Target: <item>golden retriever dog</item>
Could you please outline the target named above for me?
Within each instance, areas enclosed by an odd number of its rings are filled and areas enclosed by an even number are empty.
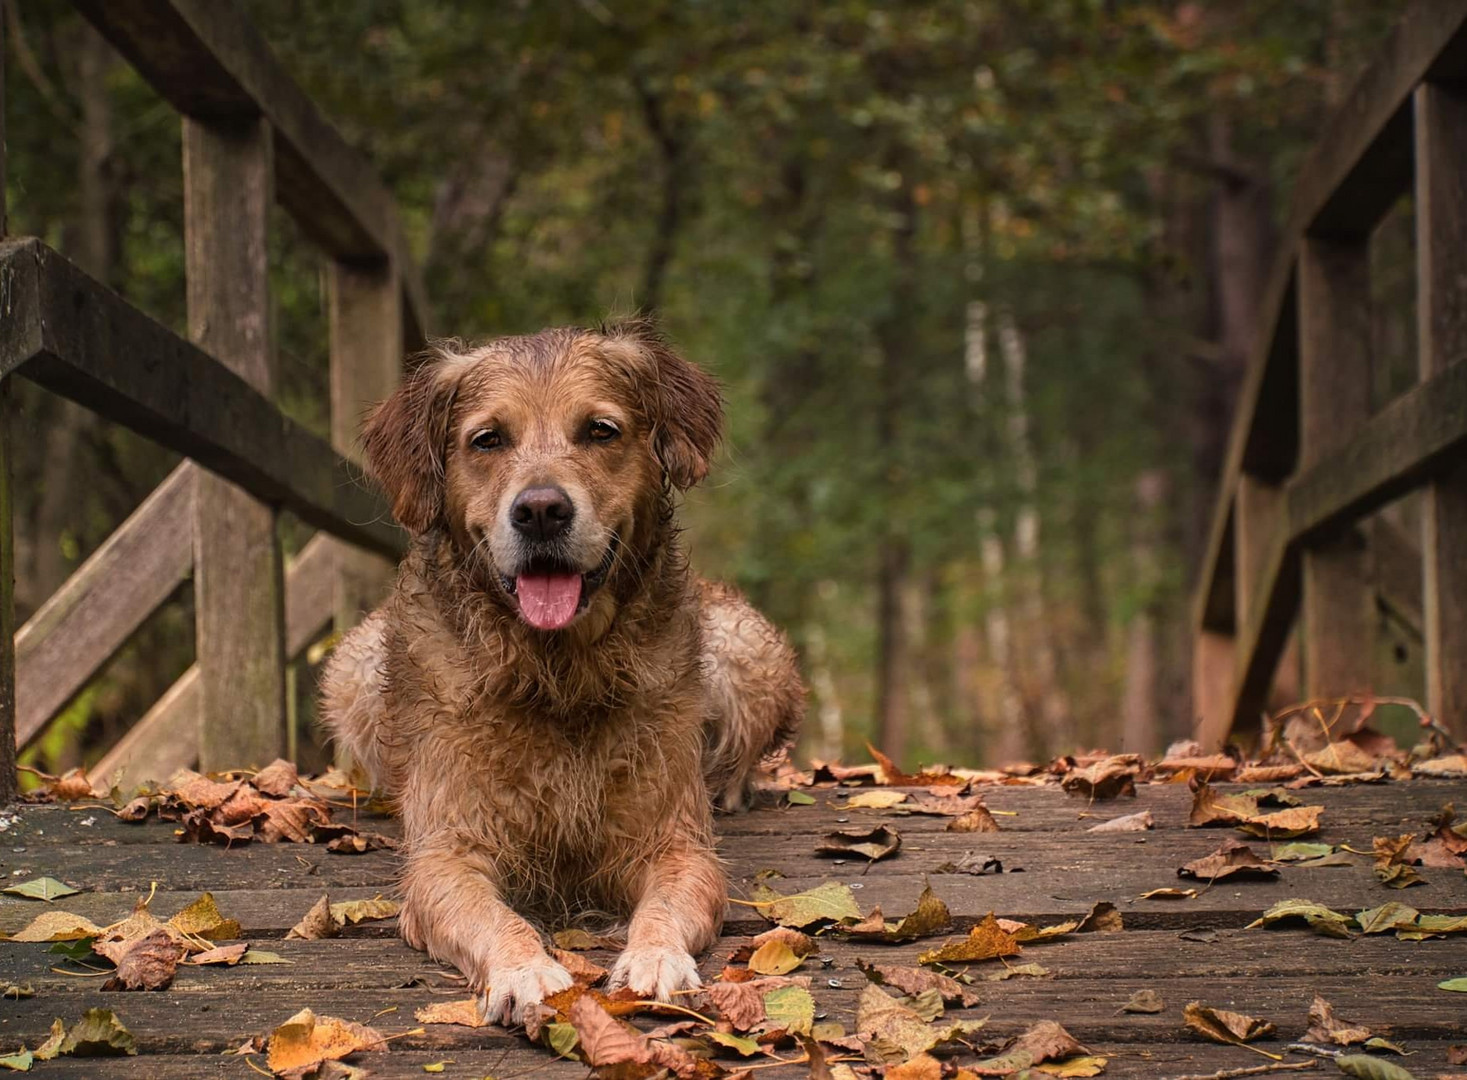
[[[482,995],[487,1016],[510,1024],[573,980],[547,952],[542,929],[579,919],[626,920],[627,944],[612,972],[612,982],[660,999],[700,983],[693,955],[711,945],[720,928],[728,887],[713,845],[711,810],[743,808],[761,762],[785,750],[801,719],[804,695],[793,653],[783,636],[732,588],[695,579],[679,543],[673,495],[703,480],[720,435],[722,404],[716,381],[672,351],[649,321],[633,319],[596,329],[556,329],[481,344],[439,343],[367,421],[364,443],[368,465],[413,540],[389,599],[340,642],[324,674],[323,710],[332,734],[397,806],[405,828],[402,933],[409,943],[460,969]]]

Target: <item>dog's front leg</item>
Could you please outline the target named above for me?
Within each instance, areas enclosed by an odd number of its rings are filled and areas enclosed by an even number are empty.
[[[612,970],[611,985],[627,985],[636,993],[666,1001],[675,992],[702,985],[693,955],[710,945],[720,930],[727,897],[727,881],[711,849],[686,844],[667,851],[649,867],[628,928],[628,944]]]
[[[493,867],[480,849],[457,837],[444,837],[416,846],[407,860],[401,925],[404,938],[413,946],[457,967],[468,979],[473,989],[482,994],[485,1016],[500,1023],[522,1023],[527,1008],[572,985],[572,976],[546,953],[540,934],[504,902],[493,881]]]

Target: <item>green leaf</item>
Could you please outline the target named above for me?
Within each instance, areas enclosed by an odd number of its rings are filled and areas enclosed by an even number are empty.
[[[1333,853],[1333,846],[1325,843],[1293,842],[1278,847],[1272,854],[1272,860],[1282,862],[1295,862],[1327,856]]]
[[[817,800],[812,796],[802,791],[794,790],[790,790],[786,792],[786,800],[789,805],[815,805]]]
[[[715,1030],[704,1033],[704,1037],[721,1046],[733,1050],[743,1057],[749,1057],[761,1053],[762,1049],[757,1041],[753,1039]]]
[[[1414,908],[1397,901],[1392,901],[1376,908],[1360,911],[1354,918],[1364,934],[1384,933],[1400,928],[1409,928],[1416,922],[1419,912]]]
[[[286,960],[277,953],[266,951],[250,949],[242,955],[238,963],[243,964],[293,964],[294,962]]]
[[[74,961],[83,961],[92,958],[94,937],[84,937],[73,941],[60,941],[51,945],[47,952],[59,955]]]
[[[1316,932],[1326,936],[1345,938],[1353,936],[1350,927],[1353,922],[1352,918],[1311,901],[1299,899],[1290,899],[1278,903],[1269,908],[1259,919],[1247,925],[1248,929],[1271,926],[1277,923],[1300,919]]]
[[[1448,991],[1467,993],[1467,977],[1460,977],[1446,980],[1437,984],[1437,988]]]
[[[560,1057],[572,1060],[577,1060],[575,1053],[576,1048],[579,1042],[579,1036],[574,1026],[569,1023],[559,1022],[553,1022],[545,1025],[544,1032],[545,1041],[552,1050]]]
[[[0,1069],[19,1072],[29,1071],[34,1061],[34,1055],[27,1049],[23,1049],[13,1054],[0,1056]]]
[[[861,920],[862,914],[849,887],[837,882],[828,882],[802,893],[784,896],[764,885],[755,890],[756,902],[765,917],[776,923],[801,929],[822,921],[839,921],[843,919]]]
[[[60,1054],[88,1057],[136,1055],[137,1050],[134,1037],[117,1019],[113,1011],[109,1009],[94,1008],[88,1010],[80,1021],[69,1030],[59,1049]]]
[[[1393,1062],[1368,1055],[1342,1055],[1334,1060],[1342,1072],[1359,1080],[1416,1080],[1413,1074],[1401,1066]]]
[[[815,1002],[808,990],[798,986],[789,986],[772,990],[764,996],[766,1016],[774,1028],[787,1028],[792,1034],[809,1034],[814,1021]]]
[[[78,894],[81,891],[51,877],[40,877],[7,887],[0,891],[6,894],[41,900],[49,902],[57,898]]]

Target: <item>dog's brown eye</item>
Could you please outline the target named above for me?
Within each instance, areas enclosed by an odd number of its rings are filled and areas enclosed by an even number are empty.
[[[497,431],[486,429],[475,433],[471,440],[471,444],[474,449],[481,451],[488,451],[498,448],[501,444],[501,436]]]
[[[609,421],[600,419],[591,420],[587,430],[589,436],[593,441],[608,442],[618,437],[620,433],[619,429]]]

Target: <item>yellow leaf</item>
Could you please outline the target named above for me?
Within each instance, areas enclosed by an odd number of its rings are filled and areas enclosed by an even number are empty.
[[[783,975],[798,968],[802,961],[784,940],[769,940],[759,947],[750,958],[748,964],[750,970],[762,975]]]
[[[82,938],[99,936],[103,930],[86,918],[63,911],[45,911],[25,927],[11,936],[9,940],[20,942],[54,942],[78,940]]]
[[[273,1072],[279,1073],[291,1070],[303,1070],[327,1060],[337,1060],[358,1051],[383,1049],[384,1043],[381,1035],[370,1027],[326,1016],[318,1017],[307,1007],[296,1014],[271,1033],[267,1049],[267,1063]]]

